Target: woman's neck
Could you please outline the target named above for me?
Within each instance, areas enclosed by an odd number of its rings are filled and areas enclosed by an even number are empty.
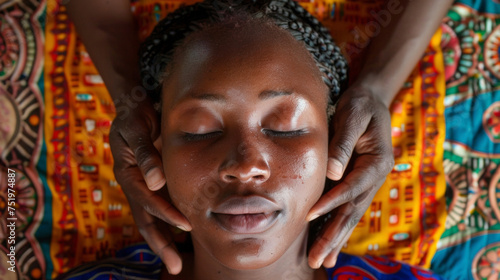
[[[236,270],[226,267],[216,260],[198,244],[194,241],[195,252],[193,268],[193,280],[217,280],[221,279],[236,280],[263,280],[288,279],[307,280],[326,279],[326,274],[324,270],[315,271],[308,266],[307,259],[307,230],[306,228],[284,254],[277,261],[266,267],[260,269],[250,270]]]

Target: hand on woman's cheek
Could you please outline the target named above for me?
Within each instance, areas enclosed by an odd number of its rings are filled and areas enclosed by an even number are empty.
[[[385,180],[388,173],[392,170],[394,163],[392,151],[390,130],[391,126],[390,115],[386,105],[382,103],[380,99],[369,90],[361,87],[352,87],[344,93],[339,102],[333,121],[335,134],[329,146],[328,178],[336,181],[340,180],[338,185],[322,197],[311,210],[308,216],[309,221],[333,210],[333,218],[325,228],[327,228],[310,250],[309,261],[312,268],[318,268],[323,264],[326,268],[335,266],[337,256],[343,246],[347,241],[358,222],[370,205],[373,198]],[[343,173],[350,161],[353,168],[348,174]]]
[[[148,98],[134,110],[124,116],[119,115],[113,122],[110,134],[110,144],[114,159],[114,171],[116,179],[120,185],[130,205],[131,211],[140,233],[154,252],[159,255],[162,260],[169,269],[171,273],[176,274],[182,270],[182,261],[167,230],[168,224],[187,230],[191,230],[191,226],[184,216],[154,190],[163,187],[165,183],[160,156],[153,145],[152,137],[159,134],[159,122],[155,111]],[[152,178],[162,177],[161,181],[155,180],[147,180]],[[161,174],[156,176],[150,174]]]

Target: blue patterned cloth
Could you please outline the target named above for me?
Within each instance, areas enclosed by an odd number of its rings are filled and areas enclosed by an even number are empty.
[[[69,279],[73,280],[84,279],[108,280],[143,279],[159,279],[162,266],[163,266],[160,258],[154,254],[146,244],[139,244],[119,250],[114,258],[87,264],[79,267],[62,276],[61,279]],[[345,280],[349,279],[366,280],[370,280],[399,279],[403,280],[422,279],[444,279],[428,271],[402,263],[388,260],[383,258],[375,257],[357,257],[341,253],[335,267],[327,270],[328,280]]]

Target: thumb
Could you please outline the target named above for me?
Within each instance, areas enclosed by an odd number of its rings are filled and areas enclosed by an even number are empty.
[[[327,177],[332,180],[337,181],[341,179],[348,164],[359,139],[363,134],[368,126],[371,116],[357,111],[357,110],[350,109],[345,113],[338,111],[335,115],[333,120],[334,122],[335,132],[333,137],[329,144],[329,155],[327,169]]]
[[[148,131],[147,127],[138,128],[133,132],[123,135],[124,139],[127,143],[134,154],[138,167],[140,170],[149,189],[155,191],[161,188],[165,185],[166,181],[163,171],[163,167],[160,154],[153,142],[150,131]]]

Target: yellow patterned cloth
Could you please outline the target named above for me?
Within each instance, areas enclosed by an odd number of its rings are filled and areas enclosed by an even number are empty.
[[[365,254],[385,256],[428,268],[436,249],[437,242],[444,231],[444,223],[446,218],[445,199],[445,184],[442,163],[444,136],[444,108],[443,104],[445,85],[442,55],[440,48],[441,34],[437,32],[421,61],[393,102],[391,108],[393,152],[395,157],[395,166],[376,195],[370,207],[363,217],[350,238],[347,247],[342,251],[356,255]]]
[[[47,8],[45,59],[45,140],[47,148],[47,183],[52,194],[52,232],[50,248],[50,256],[53,267],[53,277],[79,264],[114,255],[115,251],[125,246],[142,240],[133,220],[127,201],[113,174],[113,162],[109,144],[109,130],[115,111],[110,96],[68,18],[65,8],[54,1],[48,1]]]
[[[135,225],[125,197],[115,180],[112,171],[112,158],[109,147],[109,128],[114,115],[114,107],[99,75],[73,28],[64,8],[54,1],[48,1],[45,31],[45,59],[44,63],[45,105],[44,129],[47,167],[46,183],[52,195],[52,231],[49,254],[53,277],[79,264],[114,255],[118,249],[142,239]],[[440,46],[441,32],[437,31],[424,56],[391,106],[393,143],[396,165],[363,217],[343,251],[351,254],[364,255],[383,255],[412,264],[428,267],[436,249],[437,242],[444,229],[445,209],[444,193],[445,189],[442,161],[444,134],[443,100],[445,92],[444,67]],[[382,23],[376,20],[373,15],[377,11],[387,9],[383,1],[318,0],[300,3],[319,18],[331,31],[343,51],[350,55],[351,77],[355,76],[365,49],[363,40],[375,36]],[[146,0],[132,3],[132,8],[137,20],[141,39],[145,38],[160,19],[181,5],[190,4],[197,1]]]

